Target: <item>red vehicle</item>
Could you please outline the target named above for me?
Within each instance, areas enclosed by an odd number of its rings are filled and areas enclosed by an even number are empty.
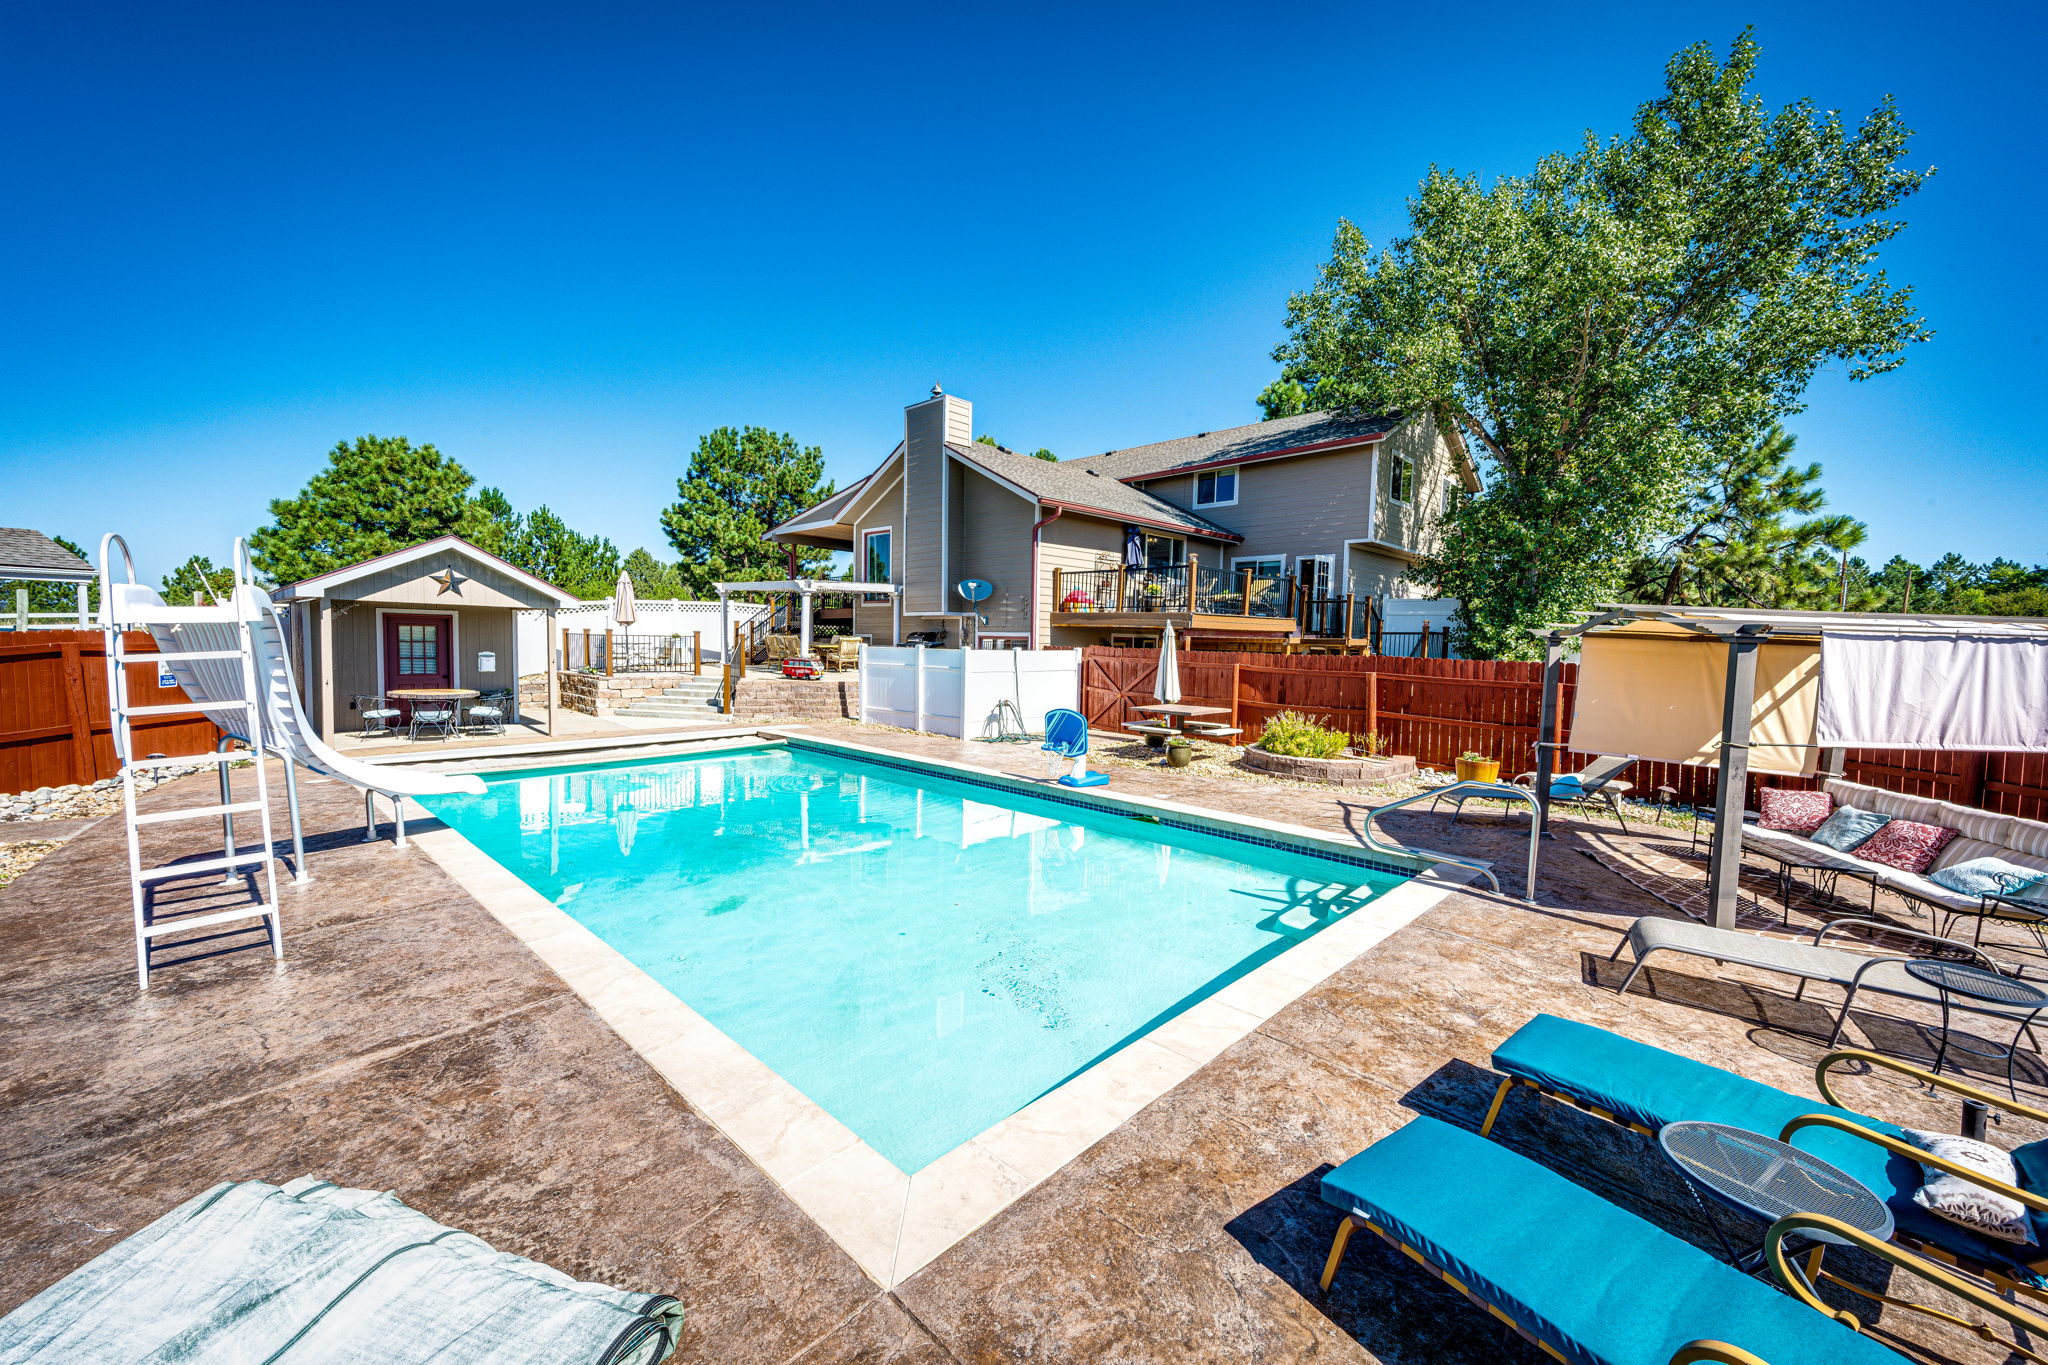
[[[814,679],[822,677],[822,667],[818,660],[811,658],[790,658],[783,661],[781,665],[782,676],[787,678]]]

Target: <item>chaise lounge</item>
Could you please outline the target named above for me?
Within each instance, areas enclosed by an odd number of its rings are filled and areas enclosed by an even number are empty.
[[[2048,1123],[2048,1114],[1960,1081],[1861,1050],[1832,1051],[1817,1065],[1816,1082],[1825,1102],[1806,1098],[1596,1027],[1540,1013],[1493,1050],[1492,1065],[1503,1077],[1479,1133],[1490,1134],[1509,1093],[1519,1085],[1649,1136],[1680,1120],[1724,1124],[1788,1141],[1839,1168],[1886,1200],[1894,1218],[1894,1241],[1979,1275],[2007,1293],[2025,1293],[2047,1302],[2038,1277],[2048,1270],[2048,1247],[1995,1240],[1942,1218],[1914,1201],[1925,1167],[1939,1168],[2001,1193],[2027,1207],[2038,1236],[2048,1240],[2048,1141],[2029,1144],[2012,1153],[2023,1184],[2015,1188],[1910,1145],[1901,1127],[1840,1106],[1829,1089],[1828,1072],[1851,1061],[1889,1070],[1963,1099]]]
[[[1336,1168],[1322,1180],[1322,1199],[1344,1212],[1320,1282],[1329,1288],[1354,1230],[1364,1226],[1557,1360],[1583,1365],[1677,1365],[1704,1360],[1743,1365],[1899,1365],[1901,1356],[1856,1330],[1853,1318],[1824,1306],[1787,1259],[1783,1242],[1787,1235],[1820,1232],[1844,1239],[1996,1315],[2037,1330],[2048,1322],[1834,1220],[1796,1214],[1774,1224],[1766,1253],[1789,1297],[1544,1167],[1453,1124],[1420,1116]]]

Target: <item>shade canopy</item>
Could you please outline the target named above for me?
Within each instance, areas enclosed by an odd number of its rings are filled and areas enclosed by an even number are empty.
[[[2048,636],[1830,632],[1824,633],[1816,740],[1822,746],[1993,751],[2048,751]]]
[[[1719,764],[1727,673],[1727,653],[1717,638],[1646,622],[1584,637],[1571,728],[1571,748],[1580,753],[1625,756],[1707,766]],[[1817,757],[1814,738],[1821,666],[1820,645],[1811,641],[1766,642],[1758,649],[1755,697],[1750,709],[1749,766],[1757,771],[1811,776]]]

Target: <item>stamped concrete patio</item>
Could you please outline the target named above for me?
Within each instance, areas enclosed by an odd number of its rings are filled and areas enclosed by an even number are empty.
[[[12,964],[0,995],[0,1310],[14,1305],[190,1195],[223,1178],[319,1176],[392,1191],[433,1216],[579,1276],[681,1295],[691,1310],[678,1361],[1535,1361],[1543,1358],[1398,1257],[1358,1238],[1330,1295],[1313,1286],[1338,1215],[1315,1196],[1320,1173],[1419,1112],[1475,1125],[1491,1093],[1490,1047],[1539,1010],[1582,1019],[1809,1095],[1828,1002],[1795,1002],[1781,980],[1689,960],[1644,974],[1653,992],[1617,998],[1606,957],[1631,919],[1664,908],[1582,853],[1590,829],[1612,847],[1622,835],[1566,818],[1546,852],[1538,909],[1483,893],[1456,893],[1280,1013],[892,1292],[884,1293],[724,1137],[695,1113],[565,985],[419,851],[360,842],[360,799],[352,790],[313,780],[304,785],[312,885],[287,892],[287,960],[241,951],[162,971],[150,993],[135,992],[118,822],[85,832],[0,893],[0,925]],[[1711,1243],[1687,1196],[1641,1138],[1518,1092],[1497,1131],[1502,1139],[1704,1246]],[[1117,766],[1117,788],[1334,831],[1355,830],[1370,797],[1210,775]],[[1399,838],[1515,862],[1521,823],[1397,814],[1387,824]],[[1999,1362],[2007,1352],[1968,1333],[1888,1308],[1876,1327],[1924,1359]],[[860,741],[1040,777],[1032,751],[862,729]],[[1916,1061],[1932,1056],[1924,1024],[1888,1005],[1856,1014],[1850,1040]],[[1843,1088],[1850,1101],[1900,1121],[1952,1127],[1954,1112],[1880,1079],[1854,1077]],[[151,858],[205,854],[204,824],[151,828]],[[1830,1264],[1882,1284],[1880,1271],[1839,1252]],[[203,902],[221,889],[195,877],[182,894]],[[2033,1066],[2022,1087],[2037,1102],[2048,1074]],[[2010,1121],[1996,1135],[2008,1147],[2032,1135]]]

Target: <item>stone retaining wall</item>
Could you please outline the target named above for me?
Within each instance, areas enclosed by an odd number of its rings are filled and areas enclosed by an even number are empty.
[[[735,720],[824,720],[859,718],[858,681],[856,674],[831,674],[816,680],[786,679],[776,674],[751,673],[736,684],[734,716]]]
[[[1413,774],[1418,766],[1413,756],[1323,759],[1272,754],[1254,745],[1246,748],[1242,755],[1245,766],[1276,776],[1300,781],[1346,787],[1362,787]]]
[[[557,674],[561,708],[589,716],[606,716],[642,701],[661,698],[667,690],[695,676],[687,672],[667,673],[638,673],[607,676],[566,671]],[[545,692],[537,689],[539,706],[545,706]]]

